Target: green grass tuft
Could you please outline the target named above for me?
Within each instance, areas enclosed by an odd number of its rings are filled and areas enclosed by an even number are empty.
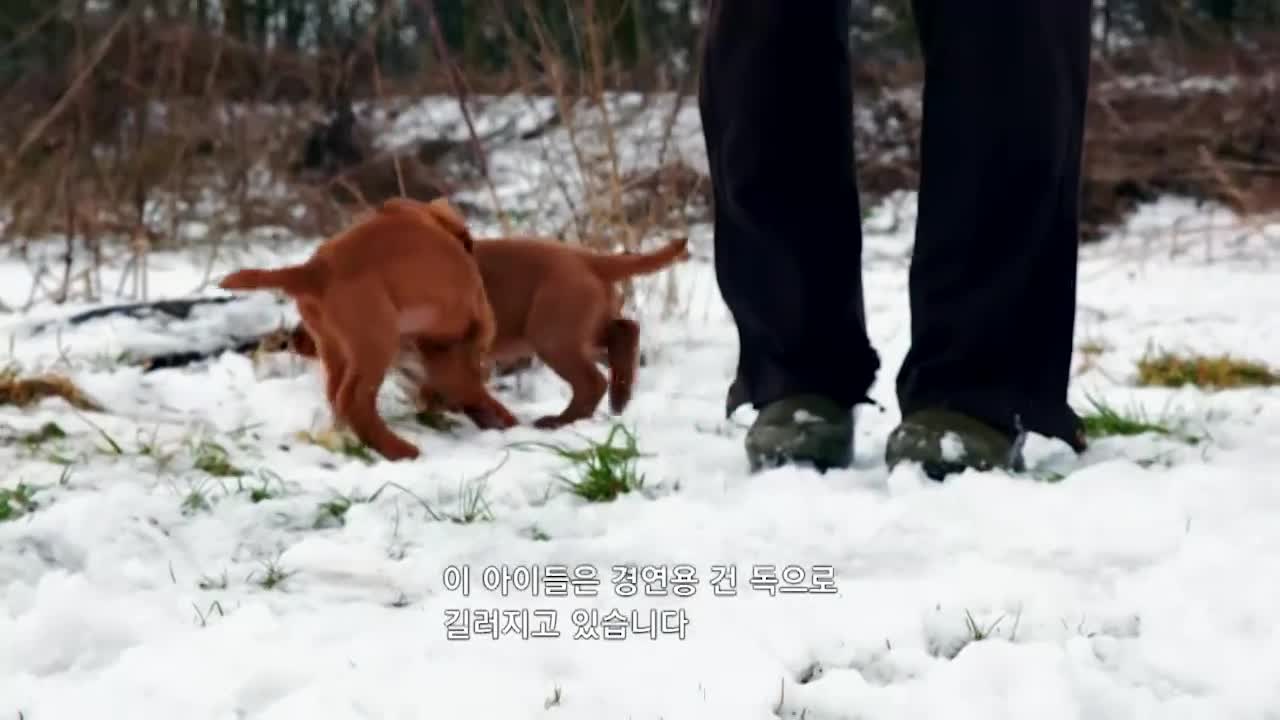
[[[370,495],[352,493],[345,495],[337,493],[329,500],[323,502],[318,505],[316,517],[312,526],[317,529],[345,526],[345,515],[353,505],[374,502],[387,487],[394,487],[393,483],[385,483]]]
[[[496,469],[487,472],[478,478],[464,484],[460,489],[459,495],[458,512],[446,516],[456,524],[471,524],[477,522],[491,522],[495,518],[485,496],[488,478]]]
[[[623,425],[615,424],[603,442],[588,440],[586,447],[575,449],[562,444],[535,442],[514,444],[510,447],[531,447],[549,451],[570,463],[570,469],[555,475],[574,494],[590,502],[609,502],[623,494],[642,489],[646,478],[636,468],[638,458],[647,456],[638,449],[635,435]],[[615,444],[619,435],[623,436],[620,444]]]
[[[996,630],[1005,617],[1002,615],[994,619],[990,625],[984,626],[979,625],[970,611],[965,609],[965,624],[968,635],[967,642],[980,642],[993,636]]]
[[[220,602],[215,600],[210,605],[205,611],[201,611],[198,605],[194,603],[192,605],[195,611],[196,619],[197,624],[201,627],[206,627],[208,623],[208,619],[216,612],[219,617],[225,617],[225,613]]]
[[[202,486],[197,487],[193,487],[183,498],[181,502],[181,511],[183,515],[191,515],[200,512],[212,511],[213,501]]]
[[[40,428],[27,434],[22,437],[21,442],[29,448],[33,449],[37,448],[50,441],[64,439],[68,436],[66,433],[56,422],[48,422],[43,424]]]
[[[1153,418],[1148,416],[1145,410],[1136,405],[1123,410],[1093,397],[1087,397],[1091,409],[1079,414],[1087,436],[1091,438],[1118,437],[1131,437],[1150,434],[1163,436],[1193,445],[1198,444],[1203,438],[1184,432],[1180,427],[1186,423],[1176,422],[1169,418]]]
[[[351,498],[343,496],[337,496],[318,505],[316,517],[313,524],[314,528],[318,529],[332,527],[339,527],[345,525],[345,515],[355,501]]]
[[[203,441],[195,448],[195,458],[192,464],[195,468],[215,477],[239,477],[245,475],[245,471],[231,463],[227,450],[219,444],[208,441]]]
[[[122,456],[126,454],[121,444],[114,439],[106,430],[86,417],[81,414],[80,419],[82,420],[98,433],[98,434],[107,444],[106,448],[99,447],[98,450],[105,454],[118,456]]]
[[[260,469],[258,473],[260,484],[253,486],[246,486],[243,480],[237,480],[237,493],[246,493],[249,497],[250,501],[255,504],[282,496],[286,493],[284,481],[279,475],[272,471],[265,469]],[[272,489],[272,480],[279,486],[279,491]]]
[[[38,509],[39,505],[35,498],[36,488],[21,481],[13,488],[0,488],[0,522],[11,521],[29,514]]]
[[[263,563],[264,571],[256,580],[256,584],[266,590],[283,589],[283,583],[298,572],[296,571],[284,571],[275,561],[268,561]],[[246,577],[246,581],[251,580],[257,571],[251,573]]]

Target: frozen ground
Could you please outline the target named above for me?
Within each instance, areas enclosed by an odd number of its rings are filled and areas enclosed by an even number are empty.
[[[868,236],[866,277],[871,329],[885,366],[872,395],[886,407],[860,414],[856,469],[824,475],[789,468],[748,477],[740,442],[749,413],[722,421],[724,389],[735,362],[735,338],[705,261],[673,271],[681,312],[665,316],[650,302],[643,333],[648,360],[625,418],[643,452],[644,491],[589,504],[553,478],[566,465],[548,452],[503,449],[511,442],[548,437],[530,429],[480,433],[465,423],[448,434],[396,420],[426,453],[413,464],[368,463],[297,438],[327,423],[316,371],[297,360],[226,355],[205,366],[147,374],[115,363],[122,353],[211,342],[221,333],[274,327],[289,311],[261,297],[168,325],[116,318],[34,335],[31,324],[68,312],[46,307],[2,319],[13,360],[27,370],[61,367],[110,410],[83,414],[54,399],[28,411],[0,406],[0,489],[30,488],[36,507],[0,525],[0,720],[403,718],[724,719],[950,718],[955,719],[1280,719],[1280,522],[1280,391],[1136,390],[1131,369],[1149,345],[1280,360],[1279,238],[1170,229],[1171,216],[1190,213],[1201,225],[1214,219],[1172,201],[1146,210],[1133,226],[1156,231],[1151,241],[1118,238],[1089,250],[1082,266],[1078,343],[1102,354],[1081,353],[1072,395],[1083,409],[1088,395],[1179,421],[1199,444],[1154,435],[1100,440],[1078,461],[1046,442],[1033,447],[1041,478],[969,473],[938,486],[908,467],[889,475],[880,461],[885,435],[897,419],[891,386],[907,340],[906,267],[910,222]],[[594,568],[601,581],[595,597],[485,591],[486,566]],[[612,566],[696,567],[693,596],[618,597]],[[615,639],[575,639],[575,610],[658,616],[684,632]],[[748,582],[757,564],[833,568],[835,594],[772,594]],[[561,406],[566,389],[543,370],[499,393],[525,420]],[[186,294],[206,268],[171,255],[152,259],[151,294]],[[496,608],[500,638],[474,626],[469,640],[447,637],[451,619]],[[0,273],[5,303],[24,303],[31,278],[12,261]],[[612,421],[601,412],[596,420],[549,437],[573,445],[605,437]],[[715,566],[737,567],[736,595],[714,594]],[[449,589],[449,567],[469,570],[471,593]],[[521,637],[518,625],[546,630],[550,618],[559,637]],[[646,284],[659,300],[668,278]],[[385,408],[403,417],[389,388]],[[66,434],[38,432],[51,422]]]

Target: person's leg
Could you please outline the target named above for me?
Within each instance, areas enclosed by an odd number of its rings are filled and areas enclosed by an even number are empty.
[[[822,467],[846,466],[852,459],[852,407],[864,400],[880,363],[866,336],[861,279],[861,215],[854,173],[848,0],[712,0],[709,8],[699,99],[714,197],[715,265],[718,283],[739,332],[739,365],[727,402],[727,414],[749,402],[762,412],[746,438],[748,457],[753,467],[798,461]]]
[[[965,466],[1018,465],[1010,453],[1020,429],[1060,438],[1082,450],[1078,419],[1067,404],[1076,299],[1080,165],[1089,68],[1090,3],[1080,0],[915,0],[913,4],[926,64],[918,227],[910,275],[912,345],[899,374],[897,390],[905,422],[889,437],[887,461],[917,460],[932,466],[937,475]],[[950,429],[971,447],[947,449],[939,439]]]

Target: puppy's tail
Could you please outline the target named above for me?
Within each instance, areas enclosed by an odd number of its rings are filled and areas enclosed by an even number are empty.
[[[605,255],[601,254],[587,254],[587,262],[592,271],[603,280],[610,283],[620,281],[634,276],[655,273],[679,261],[688,259],[690,255],[687,248],[688,242],[687,238],[678,238],[665,246],[649,253],[632,253]]]
[[[245,290],[268,289],[280,290],[293,297],[318,295],[322,292],[326,278],[322,267],[309,263],[277,269],[243,269],[229,274],[219,284],[219,288],[227,290]]]

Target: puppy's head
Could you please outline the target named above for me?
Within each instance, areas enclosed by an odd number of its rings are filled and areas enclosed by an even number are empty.
[[[401,197],[385,199],[378,211],[385,213],[405,213],[441,228],[459,240],[468,253],[473,251],[473,238],[461,213],[443,196],[427,202]]]

